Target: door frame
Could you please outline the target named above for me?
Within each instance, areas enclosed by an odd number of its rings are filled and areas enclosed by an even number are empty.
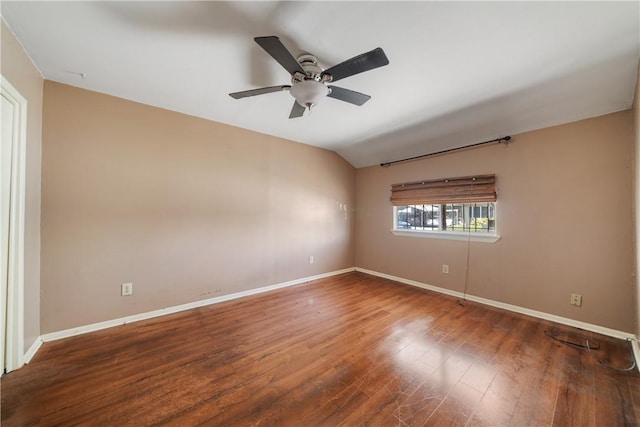
[[[24,259],[25,237],[26,162],[26,135],[27,113],[27,101],[9,82],[4,76],[0,75],[0,90],[2,95],[13,104],[15,111],[13,126],[12,173],[11,182],[11,205],[10,210],[9,233],[7,304],[5,363],[6,373],[19,368],[24,364]]]

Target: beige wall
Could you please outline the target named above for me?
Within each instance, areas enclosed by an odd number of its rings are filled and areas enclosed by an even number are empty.
[[[508,146],[493,145],[384,168],[376,166],[356,170],[356,266],[462,292],[464,285],[467,242],[393,236],[391,232],[392,208],[389,199],[391,184],[424,179],[485,173],[497,174],[499,242],[493,243],[471,243],[468,294],[628,332],[635,331],[635,320],[632,242],[632,163],[633,135],[631,110],[514,136]],[[570,292],[583,294],[583,306],[579,308],[569,305]],[[450,264],[450,275],[441,274],[442,264]]]
[[[350,267],[354,265],[354,222],[352,216],[354,201],[355,169],[332,152],[48,81],[45,82],[44,113],[42,223],[42,334],[305,277]],[[120,283],[133,282],[134,296],[120,297]],[[315,263],[310,265],[308,256],[315,256]]]
[[[25,284],[24,295],[25,301],[24,308],[25,322],[24,337],[25,351],[37,340],[40,334],[40,232],[41,178],[42,107],[43,91],[43,79],[40,73],[26,54],[17,40],[7,27],[4,22],[0,20],[1,32],[1,73],[11,84],[27,101],[26,171],[25,232]]]

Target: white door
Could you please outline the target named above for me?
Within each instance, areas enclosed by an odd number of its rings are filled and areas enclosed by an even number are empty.
[[[1,112],[0,157],[0,189],[1,195],[0,218],[0,320],[0,365],[4,374],[6,366],[5,360],[7,337],[7,317],[9,254],[9,225],[11,198],[11,183],[12,149],[14,137],[14,105],[3,93],[1,97],[0,114]]]
[[[25,200],[26,118],[27,102],[8,81],[0,75],[0,114],[1,118],[0,139],[0,273],[0,373],[9,372],[22,366],[24,361],[24,250]]]

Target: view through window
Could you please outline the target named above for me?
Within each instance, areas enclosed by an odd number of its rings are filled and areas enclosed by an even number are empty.
[[[396,206],[394,210],[394,222],[396,230],[439,231],[464,232],[496,234],[496,209],[495,202],[487,202],[485,203],[435,204],[427,204]]]

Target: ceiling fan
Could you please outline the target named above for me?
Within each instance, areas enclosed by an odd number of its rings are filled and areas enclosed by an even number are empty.
[[[254,37],[257,43],[291,74],[291,85],[271,86],[228,94],[235,99],[282,91],[288,91],[295,99],[289,118],[301,117],[306,109],[310,110],[326,96],[360,106],[366,102],[372,97],[361,93],[329,84],[344,78],[389,64],[389,60],[381,48],[377,48],[349,59],[325,70],[318,66],[318,62],[314,55],[307,54],[301,55],[296,59],[281,42],[277,36]]]

